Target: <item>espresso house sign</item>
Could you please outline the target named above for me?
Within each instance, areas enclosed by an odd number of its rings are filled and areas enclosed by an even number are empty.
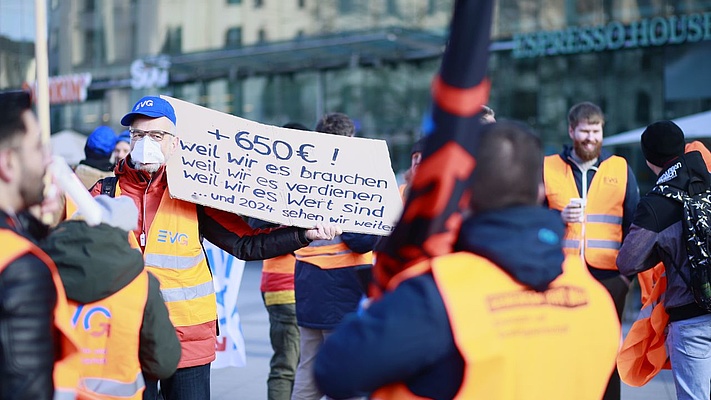
[[[644,19],[625,25],[618,21],[612,21],[604,25],[581,27],[575,26],[556,31],[545,31],[516,34],[513,38],[513,58],[529,58],[623,49],[629,49],[654,46],[673,45],[707,40],[711,40],[711,12],[704,13]]]

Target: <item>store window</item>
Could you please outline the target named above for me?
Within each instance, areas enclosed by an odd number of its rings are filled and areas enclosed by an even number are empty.
[[[338,11],[341,13],[351,13],[355,11],[355,8],[353,0],[338,0]]]
[[[236,48],[242,46],[242,31],[241,27],[234,27],[228,29],[225,36],[225,48]]]

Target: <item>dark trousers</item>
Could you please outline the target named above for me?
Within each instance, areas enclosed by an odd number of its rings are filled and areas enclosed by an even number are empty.
[[[610,294],[615,306],[618,317],[621,323],[622,314],[624,309],[626,296],[629,290],[628,284],[621,277],[618,276],[610,278],[600,281]],[[615,366],[602,400],[621,400],[621,383],[619,374]]]
[[[268,391],[268,400],[290,400],[300,353],[300,334],[296,318],[295,304],[279,304],[266,306],[269,315],[270,329],[270,341],[274,353],[270,361],[270,370],[267,383]]]
[[[210,364],[205,365],[183,368],[179,368],[174,375],[167,379],[160,380],[160,393],[158,393],[157,387],[158,381],[145,378],[146,389],[143,395],[144,400],[210,400]]]

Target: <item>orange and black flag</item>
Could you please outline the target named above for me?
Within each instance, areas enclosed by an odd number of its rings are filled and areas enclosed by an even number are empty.
[[[377,297],[388,288],[391,278],[411,266],[426,259],[451,252],[461,224],[462,210],[468,203],[471,174],[475,166],[474,152],[482,125],[481,118],[482,105],[488,102],[490,84],[486,77],[493,9],[493,0],[456,0],[450,30],[450,35],[443,57],[441,67],[432,84],[432,118],[434,125],[432,132],[427,136],[422,160],[414,177],[401,219],[391,235],[382,242],[373,271],[373,282],[370,295]]]

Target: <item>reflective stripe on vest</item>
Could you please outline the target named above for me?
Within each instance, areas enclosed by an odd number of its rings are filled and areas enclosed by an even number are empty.
[[[117,292],[101,300],[87,304],[69,303],[73,312],[71,322],[81,346],[81,371],[79,385],[79,398],[115,400],[113,399],[141,399],[145,387],[139,357],[140,332],[143,321],[144,312],[148,296],[148,273],[144,269],[134,280]]]
[[[563,241],[563,246],[566,254],[583,254],[587,263],[595,268],[613,270],[617,269],[616,260],[622,237],[622,225],[627,182],[627,163],[622,157],[612,156],[600,163],[599,167],[592,180],[590,187],[585,195],[586,201],[584,210],[585,218],[583,223],[567,223],[566,235]],[[546,156],[544,163],[544,182],[549,207],[560,211],[574,198],[580,197],[571,166],[558,155]],[[584,231],[585,242],[580,242]]]
[[[147,235],[144,256],[147,269],[159,280],[162,294],[168,308],[171,321],[174,326],[191,326],[216,321],[217,311],[215,292],[211,274],[205,258],[200,238],[195,204],[172,198],[166,189]],[[135,233],[129,232],[129,240],[133,248],[140,249]],[[116,197],[121,193],[119,179],[116,189]]]
[[[3,245],[0,251],[0,273],[14,260],[26,254],[31,253],[40,259],[50,270],[55,287],[57,299],[54,311],[54,326],[57,333],[58,356],[54,366],[53,379],[55,387],[54,400],[67,400],[75,398],[79,375],[78,359],[79,355],[77,341],[69,322],[70,312],[62,282],[54,263],[44,252],[31,242],[9,229],[0,229],[0,241]]]
[[[536,292],[516,282],[505,272],[489,261],[470,253],[456,253],[431,260],[431,270],[447,311],[456,345],[465,362],[462,384],[455,398],[468,400],[569,399],[599,400],[602,396],[613,368],[619,342],[620,329],[614,305],[606,290],[590,276],[579,257],[568,256],[563,266],[563,274],[556,279],[545,292]],[[406,396],[402,382],[374,392],[373,398],[382,399],[420,399]],[[543,357],[547,368],[540,368]]]
[[[372,252],[362,253],[353,252],[342,240],[340,236],[338,236],[332,240],[315,240],[308,245],[295,251],[296,260],[310,263],[324,269],[334,269],[366,264],[372,264]]]
[[[117,382],[105,379],[91,378],[82,379],[83,387],[92,392],[100,395],[109,396],[104,398],[117,398],[128,399],[132,398],[141,399],[145,386],[145,384],[142,372],[139,372],[133,381],[127,383]]]

